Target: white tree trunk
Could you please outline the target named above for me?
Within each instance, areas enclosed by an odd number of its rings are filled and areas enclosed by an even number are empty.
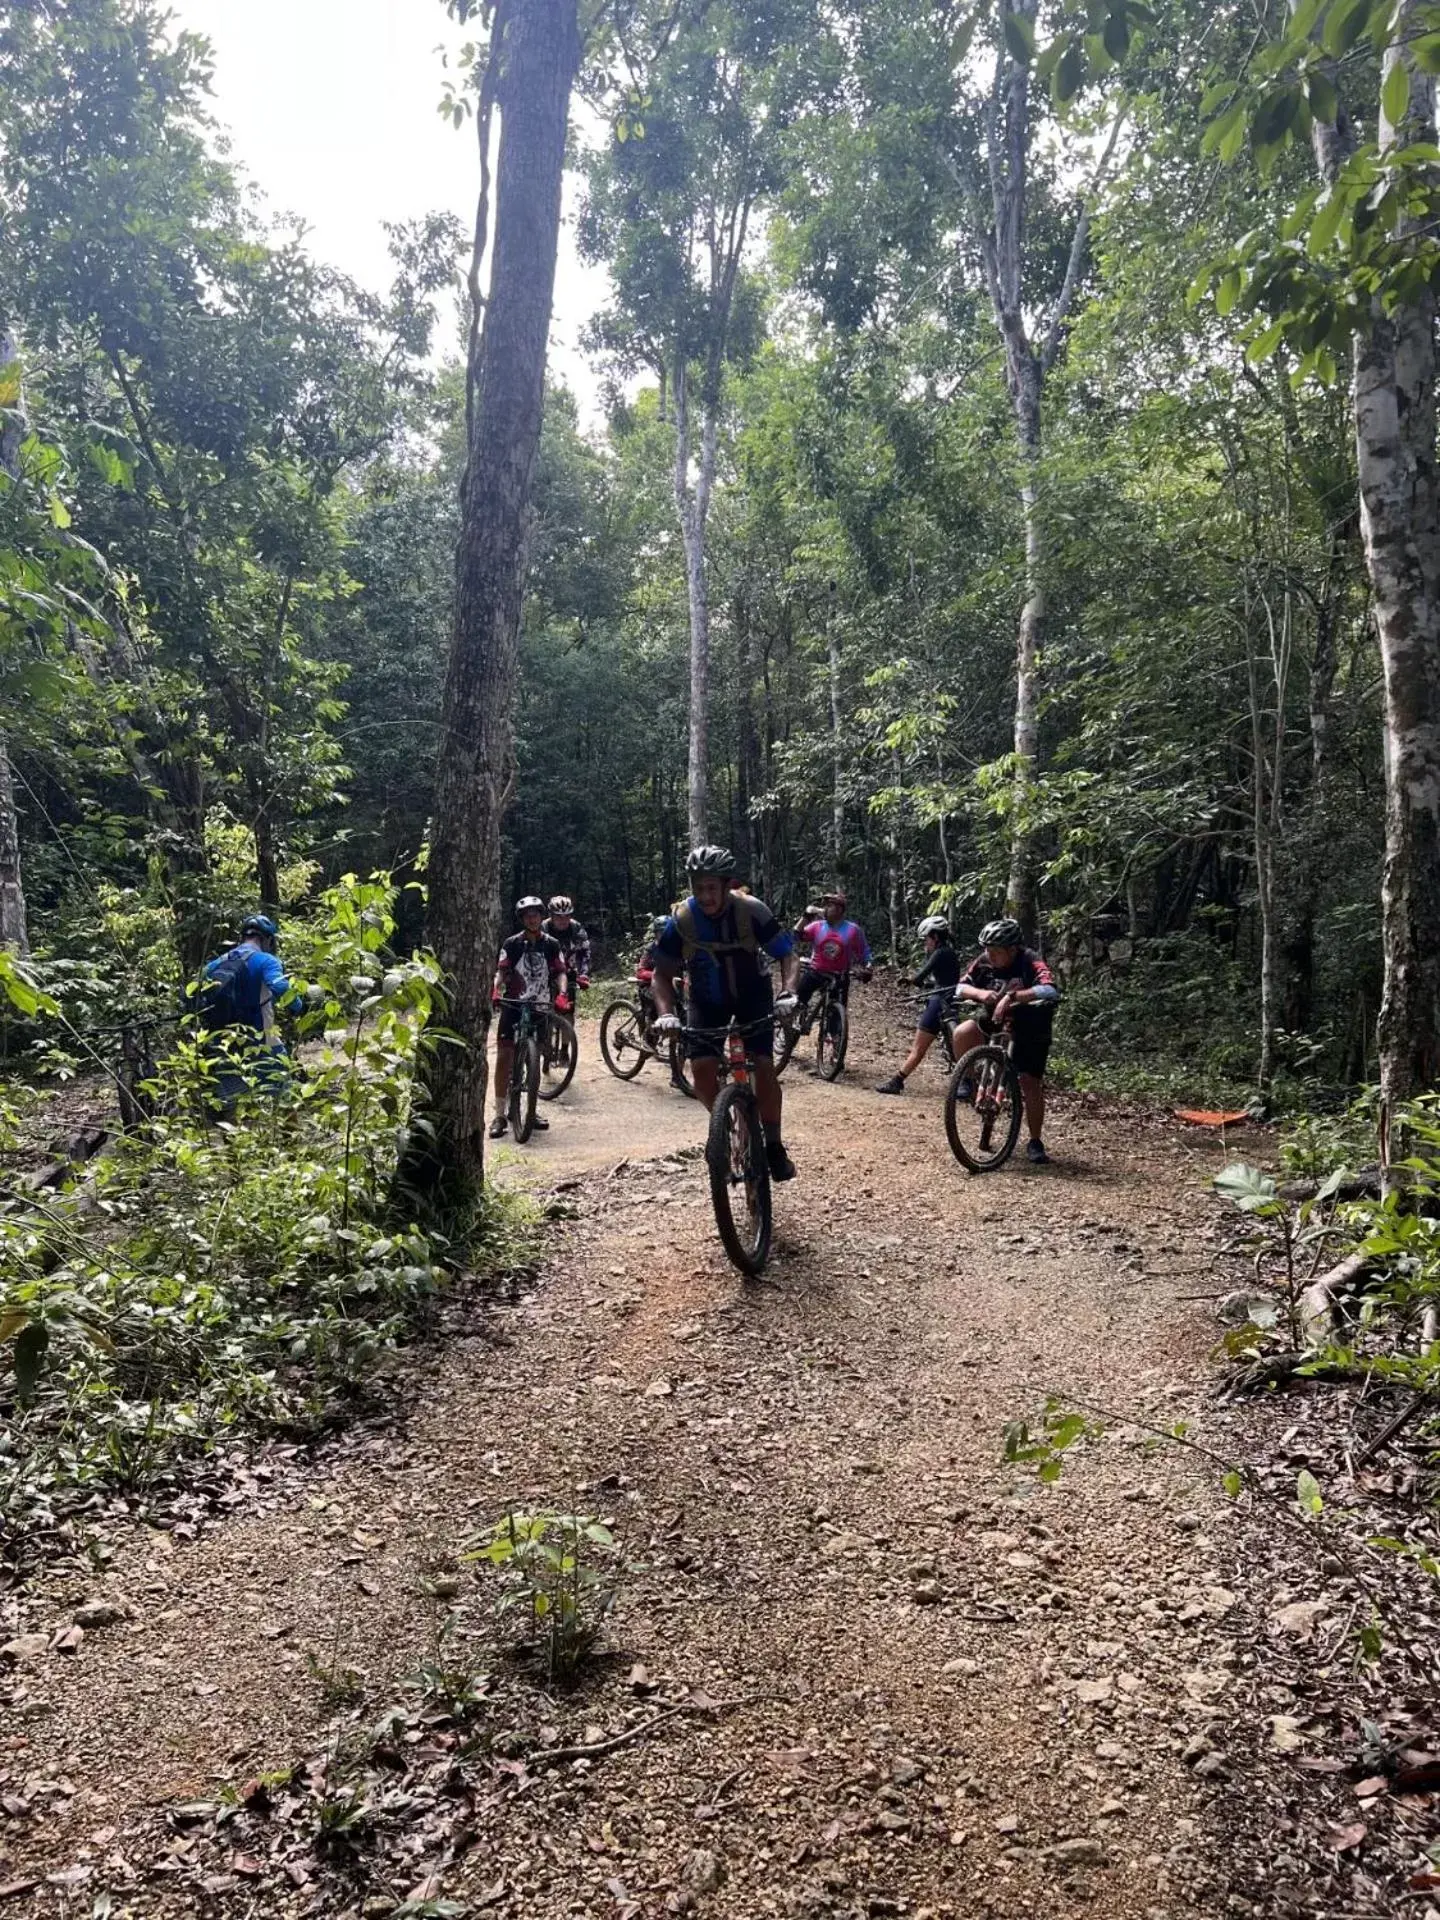
[[[1032,360],[1027,369],[1028,381],[1016,401],[1017,426],[1022,464],[1021,499],[1025,541],[1025,597],[1017,632],[1011,844],[1011,863],[1006,905],[1031,940],[1039,937],[1033,837],[1029,817],[1038,758],[1039,648],[1046,608],[1043,575],[1043,534],[1039,488],[1041,373]]]
[[[689,378],[684,363],[677,363],[673,382],[676,447],[673,484],[685,558],[690,635],[689,675],[688,826],[691,847],[703,844],[708,840],[708,728],[710,647],[708,589],[705,552],[707,518],[718,454],[719,395],[707,392],[703,401],[698,469],[693,487],[690,478],[689,414]]]
[[[1354,412],[1360,488],[1362,532],[1381,652],[1385,694],[1386,850],[1382,893],[1385,981],[1379,1028],[1383,1108],[1388,1123],[1399,1105],[1440,1078],[1440,496],[1437,492],[1435,300],[1428,292],[1386,314],[1376,303],[1367,333],[1357,337],[1354,359]],[[1435,85],[1432,78],[1412,68],[1409,109],[1402,129],[1380,120],[1381,145],[1435,138]],[[1386,55],[1385,70],[1405,56],[1397,44]]]
[[[843,871],[844,855],[844,819],[842,725],[840,685],[840,654],[832,607],[827,628],[827,645],[832,755],[832,862],[837,885]]]

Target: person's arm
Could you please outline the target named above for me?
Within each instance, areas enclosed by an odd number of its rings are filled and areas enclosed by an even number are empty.
[[[956,998],[970,1003],[994,1008],[1001,996],[992,989],[981,986],[974,977],[982,962],[977,958],[960,978],[955,990]]]
[[[1026,983],[1009,990],[1007,997],[1014,1005],[1057,1005],[1060,998],[1059,989],[1047,964],[1038,954],[1026,954],[1026,971],[1029,977]]]
[[[277,956],[257,948],[251,964],[253,970],[259,975],[264,987],[269,993],[272,1004],[278,1008],[294,994],[294,989]]]
[[[939,950],[936,953],[929,955],[922,964],[919,970],[911,979],[909,984],[917,988],[925,986],[928,982],[935,965]]]
[[[675,980],[683,969],[684,947],[672,916],[654,944],[655,970],[651,984],[659,1018],[675,1018]]]

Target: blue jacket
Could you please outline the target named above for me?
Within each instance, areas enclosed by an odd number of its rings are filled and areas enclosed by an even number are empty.
[[[245,952],[246,958],[245,970],[236,981],[235,996],[242,1023],[263,1034],[265,1028],[264,1007],[266,1003],[277,1004],[292,992],[291,984],[278,958],[248,939],[207,963],[206,974],[212,976],[231,953]]]

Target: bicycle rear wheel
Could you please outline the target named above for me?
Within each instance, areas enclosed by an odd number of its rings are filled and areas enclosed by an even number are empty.
[[[509,1092],[509,1112],[512,1132],[517,1143],[524,1144],[533,1131],[540,1076],[540,1047],[538,1039],[533,1034],[517,1042]]]
[[[721,1089],[711,1115],[706,1154],[714,1211],[722,1243],[731,1262],[745,1275],[759,1275],[769,1258],[772,1228],[771,1189],[763,1126],[755,1096],[749,1086],[730,1083]]]
[[[537,1095],[543,1100],[554,1100],[570,1085],[578,1060],[578,1042],[574,1026],[566,1017],[552,1011],[547,1017],[541,1051],[541,1076]]]
[[[848,1017],[846,1009],[838,993],[830,995],[820,1013],[817,1043],[817,1070],[821,1077],[830,1082],[835,1081],[843,1070],[848,1040]]]
[[[784,1073],[803,1034],[804,1011],[798,1005],[789,1015],[778,1019],[775,1031],[776,1047],[774,1062],[777,1075]]]
[[[642,1014],[637,1004],[616,1000],[606,1011],[601,1023],[599,1039],[602,1056],[608,1069],[617,1077],[626,1081],[633,1080],[640,1072],[651,1052],[645,1043]]]
[[[991,1172],[1004,1164],[1013,1151],[1019,1135],[1022,1107],[1019,1084],[1005,1048],[986,1044],[963,1055],[951,1074],[945,1098],[945,1123],[948,1142],[956,1158],[972,1173]]]

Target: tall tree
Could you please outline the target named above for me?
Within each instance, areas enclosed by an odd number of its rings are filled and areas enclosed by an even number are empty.
[[[546,352],[553,301],[570,92],[582,54],[576,0],[498,0],[494,10],[478,115],[482,165],[487,161],[491,106],[500,110],[493,259],[482,321],[472,339],[470,422],[456,559],[456,614],[443,708],[430,869],[430,933],[448,983],[449,1023],[464,1045],[441,1051],[432,1065],[429,1109],[434,1131],[426,1172],[458,1200],[483,1180],[490,986],[500,927],[501,826],[513,779],[517,651],[529,530],[532,478],[542,425]],[[488,176],[482,187],[472,288],[478,290],[488,222]]]
[[[24,958],[29,952],[28,924],[22,879],[20,835],[8,741],[0,732],[0,948],[10,948]],[[23,435],[23,392],[18,340],[12,323],[0,312],[0,474],[12,489],[18,487],[21,477],[20,451]]]

